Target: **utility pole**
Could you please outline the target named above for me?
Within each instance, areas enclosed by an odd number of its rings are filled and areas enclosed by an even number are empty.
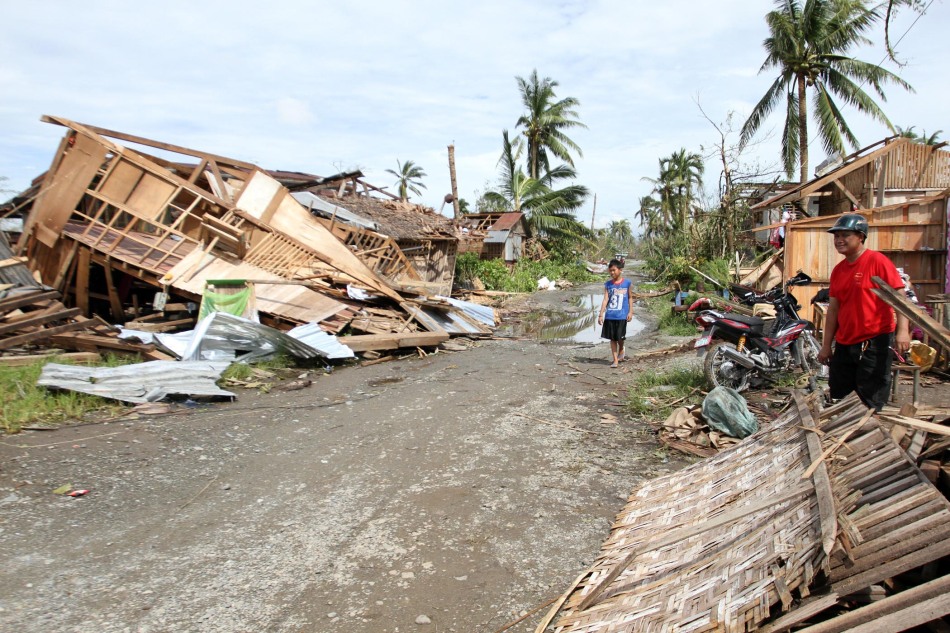
[[[594,230],[594,222],[596,211],[597,198],[597,194],[595,192],[593,199],[593,206],[591,222],[591,228],[590,226],[592,233]]]
[[[453,201],[454,216],[455,220],[459,220],[461,215],[460,205],[457,186],[455,162],[455,152],[454,143],[448,145],[448,156],[450,176]]]

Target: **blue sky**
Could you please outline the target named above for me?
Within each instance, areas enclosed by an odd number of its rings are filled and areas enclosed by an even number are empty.
[[[6,27],[0,47],[0,175],[8,178],[2,187],[19,191],[48,166],[63,129],[38,120],[49,114],[256,163],[262,167],[327,174],[358,167],[374,185],[392,186],[397,160],[413,160],[428,172],[421,202],[438,209],[450,189],[446,145],[455,143],[460,196],[472,202],[495,177],[503,128],[512,129],[522,111],[515,79],[534,70],[559,82],[558,95],[580,99],[579,115],[589,128],[570,133],[585,153],[577,162],[579,181],[597,194],[596,225],[634,217],[638,199],[649,192],[659,158],[685,146],[690,152],[713,147],[719,137],[695,103],[718,123],[735,111],[736,129],[773,79],[757,72],[764,58],[765,14],[774,4],[761,0],[698,2],[484,0],[477,3],[366,0],[359,3],[210,1],[205,2],[52,1],[3,3],[0,19]],[[896,48],[906,67],[887,65],[917,88],[913,95],[891,86],[884,108],[894,124],[950,134],[947,35],[950,13],[946,0],[935,0]],[[747,159],[775,166],[781,117],[773,114]],[[863,145],[887,136],[885,127],[856,113],[849,117]],[[884,59],[883,33],[873,33],[876,45],[858,53],[866,62]],[[917,17],[906,11],[893,23],[892,38],[898,39]],[[707,164],[706,182],[714,188],[720,170],[714,159]],[[818,143],[811,143],[812,167],[825,157]],[[577,216],[589,223],[592,201]]]

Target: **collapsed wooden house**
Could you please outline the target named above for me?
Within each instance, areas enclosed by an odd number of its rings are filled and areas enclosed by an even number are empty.
[[[252,280],[261,322],[280,328],[315,322],[332,334],[347,328],[357,335],[395,334],[378,340],[382,348],[436,344],[449,336],[444,330],[431,330],[403,307],[409,302],[436,311],[455,311],[454,306],[428,301],[418,291],[407,293],[403,283],[418,284],[421,278],[395,243],[382,236],[393,255],[386,264],[379,259],[380,247],[368,254],[347,240],[346,230],[321,221],[300,204],[280,182],[253,164],[47,115],[43,120],[68,129],[35,195],[16,209],[24,215],[23,230],[14,252],[28,257],[29,266],[43,283],[61,293],[64,301],[86,316],[102,309],[120,324],[152,310],[153,297],[175,295],[185,303],[199,303],[208,283],[217,280]],[[184,157],[178,162],[122,146],[119,141]],[[372,311],[385,315],[370,328],[359,328]],[[374,349],[374,342],[363,337],[362,350]],[[451,291],[451,273],[447,286],[442,278],[439,290]]]
[[[803,307],[801,318],[814,319],[810,302],[817,292],[828,285],[832,269],[842,258],[835,250],[827,231],[842,213],[857,212],[869,219],[868,247],[883,252],[909,275],[911,283],[918,286],[920,297],[947,292],[947,204],[950,199],[950,153],[939,146],[929,146],[898,137],[885,139],[851,155],[810,181],[772,197],[752,207],[753,211],[796,207],[800,219],[786,223],[784,250],[780,263],[783,281],[801,269],[811,276],[814,284],[796,290],[796,296]],[[774,224],[758,229],[778,227]]]
[[[921,568],[950,554],[950,503],[915,465],[919,452],[911,455],[899,446],[877,417],[853,396],[831,407],[819,410],[816,399],[796,391],[793,403],[779,419],[734,447],[679,472],[644,483],[632,492],[597,560],[565,594],[535,631],[577,632],[666,631],[841,631],[876,619],[875,632],[898,631],[950,614],[950,576],[933,566],[921,574]],[[897,422],[938,432],[944,441],[950,428],[897,416]]]

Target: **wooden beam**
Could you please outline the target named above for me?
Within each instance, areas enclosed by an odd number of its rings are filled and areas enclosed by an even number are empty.
[[[94,352],[83,352],[61,353],[52,352],[54,353],[6,356],[0,357],[0,366],[10,367],[31,365],[35,363],[52,359],[61,360],[68,360],[76,364],[91,364],[101,360],[101,354]]]
[[[43,301],[55,300],[60,298],[60,293],[56,291],[46,291],[38,290],[37,292],[29,294],[17,295],[0,300],[0,314],[6,313],[18,308],[30,305]]]
[[[201,159],[208,159],[220,163],[252,170],[258,169],[256,165],[242,161],[200,151],[189,148],[103,128],[85,124],[78,124],[63,118],[45,115],[40,118],[42,122],[56,124],[75,129],[73,125],[79,125],[99,135],[128,142],[195,157]]]
[[[91,253],[89,249],[85,248],[80,248],[78,254],[78,262],[76,274],[75,302],[83,316],[90,317],[89,306],[89,280],[91,260]]]
[[[826,556],[830,556],[836,540],[837,530],[837,513],[830,478],[824,461],[820,459],[822,455],[821,443],[816,433],[817,429],[814,419],[800,391],[796,390],[793,394],[793,398],[798,411],[800,421],[805,430],[805,438],[809,455],[812,462],[819,460],[819,464],[812,475],[812,479],[818,503],[822,542],[822,548]]]
[[[943,576],[932,581],[906,590],[810,627],[798,629],[798,633],[840,633],[844,631],[862,631],[868,633],[885,633],[902,631],[925,623],[950,613],[950,576]]]
[[[839,596],[834,593],[821,596],[816,596],[805,600],[795,609],[783,615],[777,619],[757,629],[757,633],[777,633],[790,630],[794,626],[803,622],[836,604]]]
[[[0,339],[0,349],[7,349],[23,344],[45,339],[60,333],[66,332],[78,329],[83,329],[89,327],[89,322],[74,321],[74,322],[54,327],[41,329],[28,333]]]
[[[910,322],[916,324],[945,349],[950,350],[950,331],[912,303],[904,296],[902,292],[892,288],[880,277],[875,276],[871,278],[879,287],[871,289],[874,293],[898,312],[908,318]]]
[[[847,197],[858,210],[863,210],[866,206],[861,204],[855,196],[837,179],[836,179],[831,182],[838,188],[838,190],[842,193]]]
[[[25,318],[12,323],[0,325],[0,335],[15,332],[30,327],[41,325],[59,320],[68,319],[76,317],[80,312],[79,308],[73,308],[29,318]]]
[[[117,322],[125,322],[125,315],[121,300],[115,287],[113,276],[113,271],[111,266],[105,266],[104,271],[110,307],[113,319]]]
[[[386,334],[350,336],[340,337],[339,341],[355,352],[386,350],[404,348],[427,347],[435,346],[447,340],[449,336],[445,333],[420,332],[416,333]]]

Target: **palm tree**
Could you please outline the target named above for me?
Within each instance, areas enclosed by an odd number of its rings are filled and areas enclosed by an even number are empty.
[[[524,214],[529,225],[536,233],[586,238],[590,231],[576,220],[575,211],[583,204],[589,193],[586,187],[579,185],[570,185],[557,189],[552,186],[557,181],[574,179],[576,175],[573,169],[565,165],[559,166],[544,173],[541,178],[535,179],[525,173],[518,163],[524,150],[524,144],[519,137],[511,143],[507,129],[503,133],[503,151],[498,163],[500,174],[497,188],[484,194],[485,201],[493,206]]]
[[[777,9],[768,13],[766,19],[770,34],[764,41],[767,57],[760,70],[779,69],[779,74],[752,112],[742,129],[741,136],[743,145],[749,141],[770,113],[784,100],[786,110],[782,146],[785,169],[790,179],[798,162],[801,183],[808,179],[808,125],[807,88],[814,89],[812,108],[816,118],[818,135],[826,152],[845,154],[845,142],[857,149],[859,145],[834,97],[894,129],[878,105],[861,87],[867,83],[884,100],[883,84],[890,82],[912,91],[909,84],[884,68],[849,57],[848,53],[854,46],[871,43],[864,35],[879,17],[877,9],[869,9],[862,0],[804,0],[777,0]]]
[[[914,130],[915,126],[911,126],[907,128],[903,128],[900,126],[896,126],[895,130],[899,137],[907,138],[915,142],[930,146],[938,144],[939,140],[939,136],[944,130],[938,130],[931,135],[927,135],[926,130],[922,130],[921,134],[918,135]]]
[[[421,183],[420,179],[427,176],[423,169],[411,160],[402,163],[397,158],[397,166],[398,170],[386,169],[387,172],[397,177],[395,184],[398,186],[399,195],[402,202],[408,202],[408,192],[411,191],[417,195],[421,195],[420,188],[425,189],[425,185]]]
[[[659,159],[659,175],[657,179],[643,178],[654,185],[654,192],[659,198],[659,213],[667,229],[676,232],[684,229],[696,210],[696,195],[701,188],[704,165],[701,155],[689,152],[684,148],[674,152],[671,156]],[[643,200],[641,200],[641,214],[643,209]]]
[[[617,221],[612,221],[608,224],[606,232],[610,238],[610,243],[615,247],[614,250],[621,251],[629,251],[633,238],[633,233],[632,228],[628,220],[625,219]]]
[[[578,118],[576,109],[580,104],[579,100],[569,97],[556,101],[555,88],[560,84],[548,77],[539,80],[536,68],[527,80],[521,77],[516,77],[523,104],[527,111],[518,120],[516,126],[523,128],[523,133],[527,141],[527,158],[528,174],[531,178],[538,179],[542,173],[550,170],[550,162],[549,153],[574,168],[571,152],[575,152],[580,157],[582,152],[579,146],[565,134],[565,130],[574,127],[587,128]]]

